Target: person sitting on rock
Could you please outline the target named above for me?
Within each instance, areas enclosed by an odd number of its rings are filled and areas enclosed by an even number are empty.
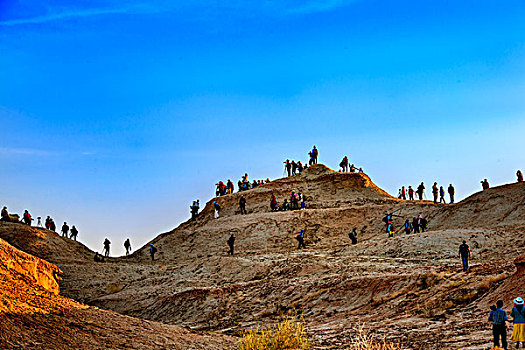
[[[1,212],[1,221],[4,221],[8,222],[10,221],[9,216],[9,214],[6,206],[4,206]]]
[[[104,262],[104,257],[97,252],[96,252],[94,257],[94,261],[97,262]]]

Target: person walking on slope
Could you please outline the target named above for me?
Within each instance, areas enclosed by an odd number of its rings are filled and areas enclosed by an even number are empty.
[[[304,230],[300,230],[300,231],[296,237],[296,238],[298,241],[298,247],[297,249],[305,248],[306,250],[306,246],[304,240]]]
[[[156,260],[155,259],[154,256],[157,251],[157,248],[152,245],[154,244],[149,244],[150,248],[149,250],[152,261]]]
[[[419,217],[419,225],[422,233],[424,233],[426,231],[427,227],[427,223],[429,222],[427,221],[428,220],[421,215]]]
[[[500,347],[500,336],[501,338],[501,344],[503,349],[507,350],[507,338],[508,324],[508,320],[506,312],[502,309],[503,305],[503,300],[498,300],[496,304],[496,309],[490,312],[488,320],[493,323],[493,341],[495,347]]]
[[[521,171],[522,170],[517,170],[516,177],[517,175],[517,182],[523,182],[523,175]]]
[[[410,223],[409,219],[406,219],[405,223],[404,224],[404,228],[405,232],[407,235],[410,234],[412,227],[411,223]]]
[[[131,245],[130,240],[128,237],[124,243],[124,245],[126,252],[126,256],[128,256],[130,251],[131,251]]]
[[[433,200],[435,204],[437,203],[439,190],[438,189],[437,182],[434,182],[433,187],[432,185]]]
[[[453,204],[454,202],[455,189],[451,183],[448,188],[448,191],[450,199],[450,204]]]
[[[218,219],[220,217],[219,212],[221,208],[219,204],[215,201],[213,202],[214,210],[214,214],[216,219]]]
[[[235,240],[236,238],[235,233],[231,233],[231,235],[227,241],[227,242],[229,249],[228,254],[233,256],[234,254],[234,246]]]
[[[62,236],[67,238],[68,237],[69,227],[65,221],[61,229],[62,235]]]
[[[420,227],[419,222],[417,217],[413,217],[412,223],[412,227],[414,231],[414,233],[420,233],[420,229],[418,228]]]
[[[514,306],[512,310],[510,315],[513,319],[513,324],[514,324],[512,333],[510,339],[517,342],[516,349],[520,348],[519,347],[519,343],[522,342],[522,348],[525,348],[525,312],[524,301],[521,297],[517,297],[517,298],[513,300]]]
[[[111,243],[108,238],[105,238],[103,245],[104,246],[103,253],[104,251],[104,256],[109,257],[110,251],[110,245]]]
[[[76,225],[73,225],[70,231],[70,239],[72,239],[76,241],[77,239],[78,231],[75,226]]]
[[[313,163],[313,164],[317,164],[318,162],[318,150],[314,144],[312,151],[311,150],[311,155]]]
[[[471,254],[471,253],[470,249],[465,240],[463,240],[463,242],[459,247],[459,255],[462,261],[463,269],[466,272],[469,268],[469,261]]]
[[[445,192],[443,188],[443,186],[440,186],[439,192],[440,196],[440,198],[439,203],[443,203],[446,204],[445,197]]]
[[[425,182],[421,182],[421,183],[418,187],[416,192],[417,192],[419,199],[419,200],[423,200],[423,196],[425,188],[424,183]]]
[[[414,200],[414,190],[410,185],[408,188],[409,200]]]
[[[246,200],[244,196],[240,196],[242,197],[239,200],[239,204],[241,215],[246,214],[247,214],[246,207],[245,209],[246,204]]]

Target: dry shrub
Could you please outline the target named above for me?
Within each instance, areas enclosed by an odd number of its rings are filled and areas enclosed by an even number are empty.
[[[107,292],[110,294],[116,293],[121,291],[122,289],[122,287],[121,286],[114,283],[112,283],[107,286]]]
[[[251,329],[243,333],[239,346],[240,350],[307,350],[312,349],[307,333],[303,325],[293,317],[287,317],[277,325],[260,331]]]
[[[491,276],[484,280],[480,283],[479,288],[482,289],[486,290],[490,289],[493,284],[501,281],[507,278],[509,274],[503,273],[502,274]]]
[[[399,350],[402,348],[397,344],[384,341],[386,340],[379,341],[375,340],[371,335],[367,333],[360,327],[356,336],[351,339],[348,349],[353,350]]]

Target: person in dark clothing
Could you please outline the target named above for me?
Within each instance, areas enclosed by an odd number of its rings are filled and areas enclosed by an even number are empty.
[[[411,223],[410,223],[409,219],[406,219],[405,223],[404,224],[404,228],[405,232],[407,235],[410,234],[412,227]]]
[[[53,219],[50,219],[50,228],[48,228],[54,232],[56,232],[56,225]]]
[[[296,175],[297,170],[298,166],[296,162],[293,159],[291,163],[292,171],[292,175]]]
[[[190,207],[190,211],[192,216],[192,221],[195,221],[198,216],[198,212],[200,207],[199,204],[199,200],[195,200],[197,201],[193,201],[193,203]]]
[[[277,211],[278,209],[278,202],[277,204],[276,198],[274,194],[272,194],[271,197],[270,203],[270,207],[271,211]]]
[[[50,224],[51,220],[50,216],[47,216],[45,222],[45,228],[49,230],[50,228]]]
[[[516,174],[517,178],[517,182],[523,182],[523,175],[521,171],[522,170],[517,170]]]
[[[29,210],[25,210],[23,217],[23,222],[28,225],[31,226],[31,221],[33,220],[29,212],[27,211]]]
[[[491,311],[489,316],[488,321],[492,322],[493,326],[493,342],[495,347],[500,347],[500,336],[503,349],[507,350],[507,331],[509,330],[507,314],[502,308],[503,306],[503,300],[498,300],[496,304],[496,310]]]
[[[437,203],[439,190],[438,189],[437,182],[434,182],[433,187],[432,185],[432,190],[434,203]]]
[[[312,151],[311,150],[311,155],[313,163],[313,164],[317,164],[318,162],[318,150],[314,144]]]
[[[357,244],[358,243],[357,238],[357,228],[354,227],[353,229],[348,235],[351,240],[353,245]]]
[[[409,185],[408,192],[409,196],[409,200],[414,200],[414,191],[412,187],[410,186]]]
[[[459,247],[459,255],[462,261],[463,269],[463,271],[467,271],[469,268],[469,260],[471,253],[470,249],[465,240],[464,240],[462,244]]]
[[[110,243],[109,239],[105,238],[105,240],[103,244],[104,246],[104,256],[109,257],[110,251],[110,247],[111,241]]]
[[[285,164],[285,168],[287,172],[288,176],[291,176],[291,166],[292,166],[289,160],[288,159],[283,163]]]
[[[488,181],[487,179],[483,179],[485,180],[481,181],[483,191],[484,190],[489,189],[490,186]]]
[[[246,200],[244,196],[241,196],[240,200],[239,198],[239,205],[241,213],[241,215],[246,214],[247,214],[246,207],[245,209],[246,204]]]
[[[154,244],[149,244],[150,248],[149,250],[152,261],[156,260],[155,259],[154,256],[157,251],[157,248],[152,245]]]
[[[61,230],[62,234],[62,236],[67,238],[68,237],[69,227],[65,221],[64,223]]]
[[[233,183],[229,178],[226,185],[227,186],[228,192],[229,194],[230,192],[230,194],[234,192],[234,185]]]
[[[6,206],[4,206],[1,212],[1,221],[4,221],[8,222],[10,221],[9,216],[9,214]]]
[[[454,203],[455,188],[454,187],[451,183],[448,188],[449,198],[450,196],[450,202],[451,204]]]
[[[420,215],[419,220],[419,224],[421,231],[421,232],[425,232],[427,228],[427,223],[428,223],[426,219],[427,218],[425,218]]]
[[[347,156],[345,156],[340,163],[340,167],[342,168],[342,172],[348,172],[348,169],[349,161]]]
[[[304,240],[304,230],[301,230],[297,236],[296,237],[297,241],[298,239],[298,248],[296,249],[306,248],[306,246]]]
[[[419,221],[417,217],[413,217],[412,223],[412,227],[414,231],[414,233],[418,233],[420,232],[419,227],[420,227],[419,225]]]
[[[70,239],[72,239],[76,241],[77,239],[78,231],[74,225],[73,225],[70,231]]]
[[[104,257],[97,252],[96,252],[94,257],[94,261],[97,262],[104,262]]]
[[[405,186],[402,186],[400,196],[401,199],[406,200],[406,193]]]
[[[130,240],[128,237],[124,243],[124,246],[126,250],[126,256],[128,256],[130,251],[131,251],[131,245]]]
[[[446,203],[445,198],[445,192],[443,188],[443,186],[440,186],[439,192],[440,196],[439,204],[440,203]]]
[[[227,245],[228,243],[229,249],[228,254],[233,255],[234,255],[234,245],[236,237],[234,232],[233,232],[227,241]]]
[[[423,200],[423,198],[425,187],[423,181],[418,187],[416,192],[417,192],[419,199],[419,200]]]

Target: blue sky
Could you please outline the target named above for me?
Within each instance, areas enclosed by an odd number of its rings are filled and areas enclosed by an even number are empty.
[[[114,252],[121,253],[123,240],[130,236],[135,248],[189,217],[188,206],[193,199],[210,200],[217,180],[238,180],[245,171],[253,178],[280,177],[285,158],[304,159],[314,143],[320,147],[320,161],[335,169],[343,155],[364,168],[378,185],[395,194],[400,186],[424,182],[454,183],[460,198],[480,189],[479,181],[486,177],[493,185],[513,181],[516,169],[524,170],[523,137],[525,130],[525,3],[521,1],[319,1],[197,1],[166,4],[161,1],[74,1],[0,1],[0,202],[16,213],[28,209],[36,216],[51,215],[58,222],[67,221],[80,229],[79,238],[94,250],[101,250],[104,237],[111,238]]]

